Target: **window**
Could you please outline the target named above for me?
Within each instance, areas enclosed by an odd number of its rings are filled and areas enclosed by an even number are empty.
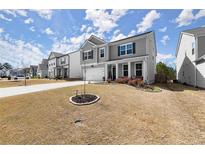
[[[132,44],[128,44],[127,47],[127,54],[132,54],[133,50],[133,48]]]
[[[101,48],[100,51],[100,58],[104,58],[105,56],[105,48]]]
[[[194,55],[195,46],[195,42],[193,42],[192,45],[192,55]]]
[[[133,45],[135,44],[131,43],[127,43],[129,44],[120,45],[120,49],[119,47],[120,51],[120,55],[133,54]]]
[[[93,51],[91,50],[92,51],[87,51],[83,53],[84,60],[93,59]]]
[[[124,46],[120,46],[120,55],[125,55],[125,46],[123,45]]]
[[[66,63],[66,59],[67,58],[63,57],[61,59],[61,64],[65,64]]]
[[[137,77],[141,77],[142,75],[142,64],[138,63],[137,65],[136,63],[136,75]]]
[[[125,64],[123,66],[123,76],[126,76],[124,77],[128,76],[128,66],[129,65]]]

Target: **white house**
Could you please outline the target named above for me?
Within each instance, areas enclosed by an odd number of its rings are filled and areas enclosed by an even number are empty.
[[[80,55],[79,51],[74,51],[76,52],[67,53],[69,54],[64,54],[56,52],[51,52],[48,58],[48,77],[51,78],[59,77],[64,78],[82,78],[81,72],[80,59]]]
[[[119,40],[111,42],[106,42],[100,38],[93,35],[84,42],[80,49],[81,65],[84,78],[89,81],[101,81],[109,79],[114,80],[120,77],[138,77],[143,78],[144,82],[148,83],[152,83],[155,81],[156,65],[156,60],[157,52],[154,32],[150,31],[152,32],[148,32]]]
[[[176,62],[177,78],[179,82],[194,86],[199,87],[205,88],[205,27],[199,27],[201,28],[189,29],[191,30],[186,30],[180,33],[180,35],[177,47],[176,54]]]

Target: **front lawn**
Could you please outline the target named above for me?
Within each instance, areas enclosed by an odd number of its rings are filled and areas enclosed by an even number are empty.
[[[43,84],[49,83],[53,83],[66,82],[65,80],[55,80],[51,79],[53,80],[45,79],[27,79],[26,81],[27,85]],[[7,80],[9,81],[0,81],[0,88],[12,87],[23,86],[25,85],[24,80],[15,80],[17,81],[11,80]]]
[[[75,106],[69,102],[69,97],[74,95],[76,89],[82,90],[84,86],[71,87],[41,92],[9,97],[0,99],[0,144],[205,144],[205,91],[198,90],[194,88],[192,90],[188,87],[180,85],[174,85],[173,90],[176,86],[176,91],[167,89],[166,86],[157,85],[163,90],[159,93],[151,93],[140,90],[130,86],[119,84],[92,84],[86,86],[86,91],[90,93],[94,93],[102,98],[97,103],[86,106]]]

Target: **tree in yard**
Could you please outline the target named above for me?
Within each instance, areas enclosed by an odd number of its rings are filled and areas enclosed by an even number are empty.
[[[176,79],[176,70],[173,68],[168,66],[162,62],[158,62],[160,63],[157,63],[156,69],[157,71],[157,75],[159,79],[160,77],[160,80],[167,80],[165,81],[169,80],[173,80]],[[163,78],[165,79],[162,79]]]
[[[3,64],[3,65],[7,70],[12,69],[12,65],[6,62],[6,63]]]

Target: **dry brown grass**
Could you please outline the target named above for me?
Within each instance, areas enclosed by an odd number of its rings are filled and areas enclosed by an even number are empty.
[[[65,82],[65,80],[57,80],[41,79],[30,79],[26,80],[27,85],[43,84],[50,83],[54,83]],[[23,86],[25,85],[24,80],[18,80],[14,81],[12,80],[10,81],[0,81],[0,88],[12,87]]]
[[[205,144],[205,91],[197,91],[191,88],[179,85],[174,85],[177,91],[171,91],[162,86],[163,91],[158,93],[153,93],[141,91],[129,86],[117,84],[113,85],[99,85],[87,85],[87,91],[91,93],[95,93],[101,97],[100,101],[95,104],[87,106],[75,106],[69,103],[68,99],[76,89],[82,90],[81,86],[65,88],[17,96],[0,99],[0,144]],[[76,119],[81,119],[83,123],[79,126],[74,123]]]

